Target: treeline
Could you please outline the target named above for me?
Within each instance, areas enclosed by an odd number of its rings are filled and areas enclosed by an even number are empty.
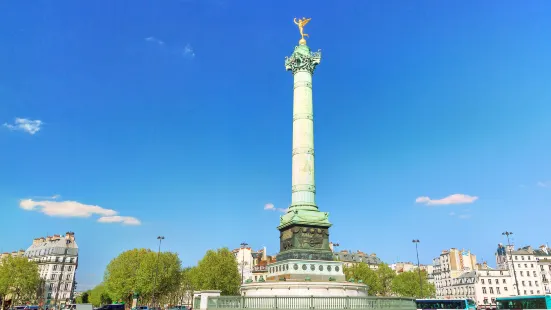
[[[134,293],[138,293],[140,305],[151,305],[155,300],[155,304],[191,304],[193,291],[209,289],[222,291],[222,295],[238,295],[241,279],[236,261],[233,254],[226,248],[215,250],[209,250],[195,267],[182,268],[180,259],[176,253],[166,252],[159,253],[145,249],[135,249],[124,252],[110,262],[105,271],[103,282],[91,290],[84,293],[76,301],[80,303],[91,303],[95,306],[117,302],[124,302],[131,305]]]
[[[17,257],[7,256],[0,263],[0,290],[1,310],[7,306],[6,300],[11,300],[11,305],[19,305],[27,303],[37,304],[44,293],[45,287],[44,282],[39,276],[38,266],[36,262],[29,261],[27,257]]]
[[[378,265],[376,270],[371,269],[369,265],[363,262],[351,267],[345,267],[344,271],[347,281],[362,282],[368,285],[368,294],[376,296],[396,296],[417,298],[420,297],[433,297],[435,294],[435,286],[427,281],[427,274],[423,269],[421,272],[421,281],[417,270],[407,272],[403,272],[397,275],[389,266],[383,263]],[[421,283],[422,285],[422,293],[421,290]]]

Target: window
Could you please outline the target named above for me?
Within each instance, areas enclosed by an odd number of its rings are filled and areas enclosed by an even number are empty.
[[[535,285],[536,287],[539,286],[539,285],[538,281],[535,281]]]
[[[55,276],[53,273],[51,276],[51,280],[55,280]]]
[[[525,281],[522,281],[522,286],[525,286]]]
[[[481,284],[485,284],[485,280],[483,279],[481,279]]]
[[[521,268],[521,264],[517,264],[518,268]]]
[[[483,294],[486,294],[486,287],[482,287],[482,290]]]
[[[72,271],[72,266],[69,266],[68,269],[68,271]]]
[[[534,291],[532,290],[530,290],[530,294],[534,294]]]
[[[508,291],[508,287],[504,287],[504,291]]]
[[[544,271],[544,267],[542,264],[540,267],[541,272],[542,271]],[[550,264],[550,266],[551,266],[551,265]]]
[[[525,266],[523,267],[528,268],[528,265],[526,264],[523,265]]]
[[[530,256],[528,256],[527,260],[530,260]]]
[[[494,292],[493,287],[490,287],[490,294],[494,294]]]
[[[49,285],[49,289],[52,290],[53,288],[53,283],[50,283]]]
[[[497,294],[501,294],[500,289],[499,287],[496,287],[496,292]]]
[[[65,285],[65,290],[69,290],[68,289],[69,284],[67,282]]]
[[[530,287],[531,285],[532,287],[532,281],[528,281]]]
[[[525,289],[524,291],[524,295],[527,295],[527,291]]]
[[[535,265],[531,264],[531,268],[535,267],[533,266]]]
[[[523,276],[523,271],[520,271],[520,275]]]
[[[53,267],[53,271],[56,271],[58,266],[59,265],[54,265]]]
[[[533,271],[533,276],[536,277],[537,277],[537,275],[536,271]]]
[[[518,256],[515,256],[515,260],[518,260]]]
[[[504,284],[506,284],[506,279],[503,279],[502,282]]]
[[[492,280],[490,279],[488,279],[488,284],[492,284]]]
[[[66,277],[66,280],[70,280],[71,276],[69,273]]]
[[[524,260],[524,256],[521,256],[521,259]]]
[[[537,290],[537,294],[540,294],[540,290]]]

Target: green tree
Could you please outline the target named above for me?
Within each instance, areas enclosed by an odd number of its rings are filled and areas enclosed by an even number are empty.
[[[387,264],[382,263],[378,265],[378,268],[375,273],[376,273],[378,280],[378,285],[379,283],[378,290],[377,294],[383,296],[390,296],[392,292],[392,284],[393,280],[396,276],[395,271],[390,268]]]
[[[90,303],[89,299],[90,291],[85,291],[87,292],[83,292],[80,296],[75,299],[75,303],[80,304],[85,304]]]
[[[178,305],[191,305],[193,298],[193,292],[196,290],[194,285],[197,281],[193,279],[194,275],[198,272],[196,272],[196,267],[187,267],[182,270],[181,275],[180,287],[178,297],[179,295],[179,300]]]
[[[8,256],[1,261],[0,268],[0,295],[2,295],[4,300],[9,296],[12,301],[12,305],[19,304],[26,301],[36,301],[42,282],[39,276],[38,267],[36,263],[28,260],[26,257],[14,257]]]
[[[404,297],[414,297],[418,298],[423,297],[430,297],[435,295],[435,289],[434,285],[429,283],[427,279],[427,275],[425,271],[421,271],[421,278],[423,289],[422,294],[420,291],[420,285],[419,274],[417,270],[407,272],[403,272],[399,274],[393,279],[392,284],[392,291],[397,295]]]
[[[104,278],[104,283],[109,296],[115,300],[120,300],[130,304],[132,300],[133,291],[139,292],[143,300],[151,300],[154,292],[156,299],[161,300],[177,290],[180,286],[181,274],[181,262],[176,254],[167,252],[159,253],[144,249],[134,249],[122,253],[111,261],[107,266]]]
[[[215,251],[210,249],[199,262],[197,266],[189,271],[190,280],[195,290],[220,290],[222,295],[238,295],[241,282],[241,276],[238,270],[237,262],[233,254],[226,248],[222,248]]]
[[[347,281],[353,280],[357,281],[361,280],[365,284],[368,286],[368,295],[377,295],[381,290],[381,284],[378,277],[377,273],[369,267],[369,265],[363,262],[344,268],[345,277]]]
[[[88,299],[91,304],[96,307],[107,304],[111,304],[112,300],[104,284],[102,283],[101,283],[89,291],[88,295],[89,293]]]

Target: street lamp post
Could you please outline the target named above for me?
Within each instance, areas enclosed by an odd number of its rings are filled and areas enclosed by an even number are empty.
[[[517,295],[520,296],[520,291],[519,289],[517,277],[515,269],[514,262],[512,255],[512,251],[511,247],[510,240],[509,236],[513,234],[513,232],[505,231],[507,232],[503,232],[502,235],[505,235],[507,239],[511,263],[512,264],[515,281],[516,291],[517,289]]]
[[[154,308],[155,304],[155,293],[157,285],[157,280],[158,270],[159,260],[161,245],[162,240],[166,239],[165,238],[164,236],[159,236],[158,235],[157,240],[159,240],[158,254],[157,256],[156,269],[154,279],[154,284],[152,298],[152,305]]]
[[[241,245],[242,255],[242,264],[241,269],[242,285],[244,282],[244,274],[245,260],[244,262],[245,254],[245,248],[249,245],[245,242],[243,242],[239,245]]]
[[[418,248],[418,244],[420,241],[421,240],[415,239],[411,241],[414,243],[415,243],[417,259],[418,271],[420,286],[420,297],[424,296],[423,295],[423,291],[422,289],[423,287],[422,282],[420,265]]]

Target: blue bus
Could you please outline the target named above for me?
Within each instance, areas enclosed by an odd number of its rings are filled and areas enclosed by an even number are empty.
[[[472,299],[416,299],[417,309],[454,309],[475,310],[476,308],[476,302]]]
[[[551,309],[551,295],[535,295],[531,296],[524,296],[504,297],[500,297],[496,298],[497,308],[498,309]]]

